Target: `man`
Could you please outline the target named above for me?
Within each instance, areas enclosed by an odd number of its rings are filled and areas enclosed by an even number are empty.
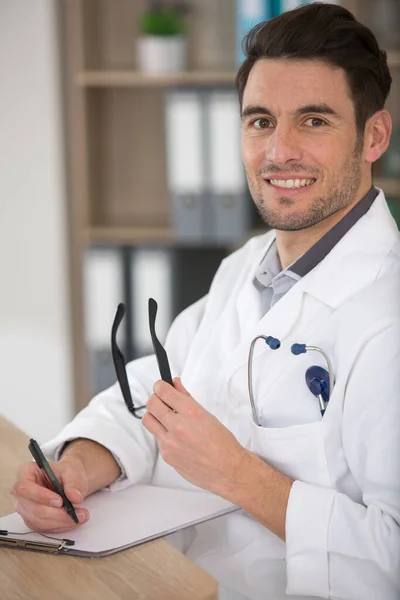
[[[381,192],[372,186],[371,166],[388,147],[392,121],[384,106],[391,82],[385,53],[379,50],[374,36],[345,9],[334,5],[314,4],[292,11],[253,29],[247,40],[247,57],[236,78],[242,117],[242,155],[252,196],[263,218],[275,231],[253,239],[223,262],[206,297],[182,313],[173,324],[165,344],[175,378],[173,387],[159,380],[154,356],[134,361],[127,368],[135,405],[148,404],[142,422],[129,416],[117,385],[99,395],[45,448],[72,502],[79,504],[85,496],[107,485],[114,491],[151,478],[158,484],[183,487],[198,486],[222,496],[245,510],[192,529],[184,544],[185,553],[218,578],[228,597],[287,598],[394,599],[399,597],[400,533],[399,443],[400,267],[399,234]],[[31,528],[55,532],[72,528],[56,494],[45,487],[40,470],[32,464],[21,466],[13,489],[16,509]],[[320,403],[307,387],[304,376],[310,365],[327,366],[320,354],[311,351],[296,357],[290,351],[294,342],[318,347],[330,358],[335,382],[325,415],[321,418]],[[252,387],[258,425],[254,420],[247,392],[247,361],[251,341],[261,334],[280,340],[280,347],[274,351],[259,342],[253,356]],[[82,525],[89,517],[86,509],[77,510]]]

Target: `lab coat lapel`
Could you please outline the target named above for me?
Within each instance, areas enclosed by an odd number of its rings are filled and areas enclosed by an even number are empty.
[[[239,338],[241,342],[248,339],[249,328],[256,325],[259,321],[261,317],[261,311],[260,294],[253,282],[258,268],[262,259],[266,255],[275,239],[275,235],[269,241],[266,247],[262,248],[257,254],[256,259],[252,262],[237,298],[236,305],[236,311],[238,319],[240,335]]]
[[[240,344],[231,354],[227,369],[227,378],[231,378],[236,371],[247,363],[250,346],[253,339],[260,335],[276,337],[283,343],[299,321],[302,308],[305,287],[304,280],[297,282],[261,319],[254,316],[260,314],[259,295],[251,279],[246,283],[247,290],[243,290],[241,300],[238,304],[239,318],[242,332]],[[285,367],[284,361],[278,359],[280,353],[267,349],[261,341],[255,345],[253,360],[257,360],[259,356],[266,355],[269,361],[274,362],[274,378],[279,371]]]
[[[321,302],[330,306],[335,309],[347,300],[354,296],[380,276],[383,262],[390,253],[394,252],[399,243],[399,232],[387,206],[383,192],[381,191],[368,212],[363,216],[337,244],[318,266],[306,276],[306,292]]]

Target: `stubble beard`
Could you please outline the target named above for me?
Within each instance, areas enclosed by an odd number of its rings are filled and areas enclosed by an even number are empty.
[[[294,210],[283,215],[279,210],[270,209],[265,205],[261,187],[249,180],[249,188],[258,212],[266,224],[272,228],[283,231],[296,231],[308,228],[313,226],[351,204],[355,198],[361,182],[360,148],[356,146],[349,160],[342,164],[333,175],[333,183],[328,193],[323,196],[315,196],[305,210],[296,210],[296,198],[281,196],[278,201],[281,206],[293,206]],[[338,187],[334,181],[341,182]]]

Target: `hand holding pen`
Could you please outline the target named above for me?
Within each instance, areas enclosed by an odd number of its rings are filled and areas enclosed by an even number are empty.
[[[36,440],[31,439],[28,447],[34,459],[38,465],[44,472],[48,478],[51,485],[54,490],[62,499],[63,506],[76,525],[80,523],[72,504],[66,496],[60,483],[55,475]]]
[[[46,474],[45,468],[41,466],[40,452],[34,454],[36,447],[36,443],[30,443],[29,448],[35,460],[21,465],[18,470],[15,482],[12,487],[11,492],[14,497],[14,510],[19,513],[27,526],[34,531],[57,533],[75,529],[89,520],[89,512],[85,508],[77,506],[84,498],[88,485],[87,476],[83,468],[75,461],[61,461],[50,464],[44,459],[59,484],[68,504],[64,502],[63,495],[57,491],[51,482],[51,476]],[[71,505],[77,520],[75,521],[70,511]]]

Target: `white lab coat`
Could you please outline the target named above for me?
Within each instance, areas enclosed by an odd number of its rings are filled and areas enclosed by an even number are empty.
[[[344,600],[394,600],[400,597],[400,283],[399,234],[381,191],[368,213],[360,219],[318,266],[302,279],[262,317],[259,294],[252,283],[256,269],[274,235],[270,233],[254,238],[224,261],[215,276],[208,296],[184,311],[173,323],[165,344],[174,376],[180,375],[186,388],[246,446],[265,459],[270,465],[295,479],[289,498],[286,525],[286,544],[242,510],[192,529],[186,539],[186,553],[224,585],[252,599],[329,598]],[[127,477],[112,484],[111,491],[151,479],[162,485],[192,487],[159,457],[154,439],[126,409],[117,384],[99,395],[44,449],[53,458],[64,442],[79,436],[94,439],[112,450]],[[317,402],[305,385],[304,374],[310,364],[326,365],[317,352],[293,357],[289,349],[294,342],[320,346],[331,358],[336,384],[323,420]],[[159,375],[154,357],[146,357],[128,364],[133,399],[139,404],[145,404]],[[260,333],[281,339],[281,348],[275,352],[259,341],[254,352],[254,395],[263,427],[253,424],[247,388],[247,359],[251,340]]]

